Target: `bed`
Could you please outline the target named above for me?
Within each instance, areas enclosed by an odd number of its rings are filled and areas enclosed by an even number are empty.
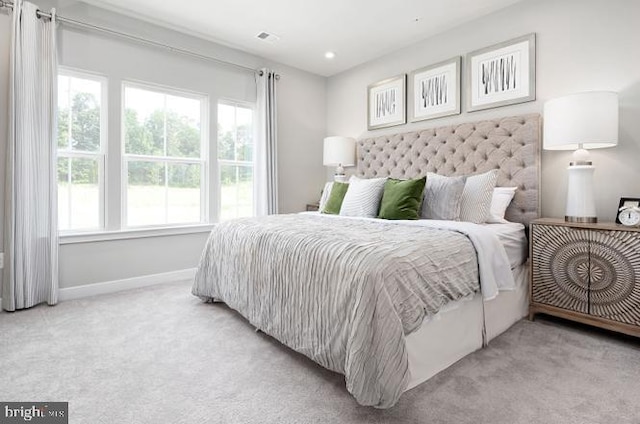
[[[345,375],[347,388],[358,403],[385,409],[394,405],[402,394],[489,342],[527,314],[528,297],[527,226],[539,214],[540,144],[540,116],[534,114],[358,140],[357,150],[357,175],[366,178],[389,177],[399,179],[414,178],[431,172],[447,176],[476,174],[498,169],[497,186],[519,187],[505,215],[510,224],[474,224],[446,221],[383,222],[377,219],[332,217],[319,214],[295,214],[248,219],[217,225],[205,246],[192,292],[206,301],[223,301],[246,317],[254,326],[327,368]],[[422,287],[427,274],[430,280],[428,289]]]

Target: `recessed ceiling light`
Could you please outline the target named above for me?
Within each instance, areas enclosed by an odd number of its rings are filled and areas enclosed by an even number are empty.
[[[326,59],[331,59],[335,58],[335,52],[331,51],[327,51],[324,56],[325,56]]]

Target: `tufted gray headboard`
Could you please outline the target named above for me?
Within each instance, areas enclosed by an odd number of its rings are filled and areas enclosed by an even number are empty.
[[[499,169],[497,186],[518,187],[513,201],[507,210],[506,220],[527,224],[539,216],[540,206],[539,196],[540,178],[540,129],[541,123],[539,113],[493,120],[427,129],[411,132],[361,139],[357,145],[357,175],[367,178],[388,176],[394,178],[415,178],[430,172],[448,176],[482,173],[494,169]]]

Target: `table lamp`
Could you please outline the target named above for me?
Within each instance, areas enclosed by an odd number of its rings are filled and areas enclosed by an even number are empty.
[[[595,91],[574,94],[547,101],[544,105],[544,130],[543,149],[548,150],[575,150],[568,168],[568,186],[565,218],[566,222],[581,222],[586,223],[597,222],[593,184],[594,167],[587,149],[611,147],[616,146],[618,142],[618,94],[614,92]]]
[[[346,178],[344,170],[344,166],[351,166],[355,165],[356,153],[356,140],[349,137],[333,136],[324,138],[323,161],[324,166],[336,166],[334,181],[344,182]]]

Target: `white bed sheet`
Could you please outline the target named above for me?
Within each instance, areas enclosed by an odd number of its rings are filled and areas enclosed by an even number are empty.
[[[498,224],[484,224],[483,226],[492,231],[497,236],[504,248],[510,263],[512,269],[513,269],[522,264],[527,260],[528,254],[528,240],[526,236],[523,224],[517,223],[502,223]]]

